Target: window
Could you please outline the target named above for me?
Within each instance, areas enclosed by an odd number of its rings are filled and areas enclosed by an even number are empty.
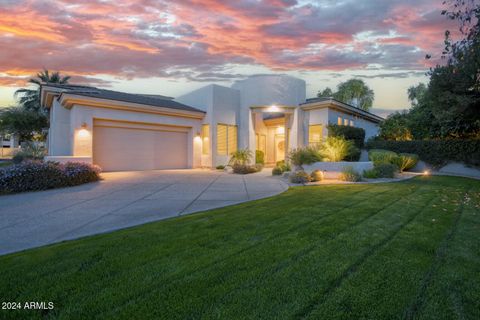
[[[321,143],[322,137],[322,125],[310,125],[309,128],[308,138],[309,140],[309,145],[315,145]]]
[[[203,126],[202,124],[202,154],[204,155],[208,155],[209,153],[209,146],[210,148],[209,141],[209,126],[208,124],[204,124]]]
[[[354,127],[354,121],[352,120],[350,120],[350,126],[353,127]]]
[[[217,155],[228,155],[237,150],[237,126],[233,125],[217,124]]]
[[[349,120],[348,119],[344,119],[344,125],[347,126],[349,125]]]
[[[230,126],[232,125],[228,126],[228,146],[227,144],[228,149],[227,154],[229,155],[234,152],[237,151],[237,127],[235,126]]]
[[[337,122],[338,125],[342,125],[343,121],[342,123],[342,118],[340,117],[338,117]]]

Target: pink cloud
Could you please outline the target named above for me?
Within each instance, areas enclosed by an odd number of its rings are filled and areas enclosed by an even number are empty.
[[[366,67],[370,64],[381,64],[384,68],[412,70],[425,68],[424,54],[441,52],[445,28],[455,28],[452,22],[441,16],[437,0],[384,0],[329,2],[329,6],[299,3],[295,0],[235,1],[195,0],[161,1],[150,0],[84,1],[58,0],[25,0],[5,3],[0,16],[0,46],[9,50],[0,50],[0,73],[19,77],[28,75],[44,67],[83,77],[104,74],[126,78],[159,76],[182,77],[206,74],[219,74],[225,66],[233,64],[258,64],[273,70],[341,70]],[[363,32],[376,34],[375,40],[356,37]],[[19,85],[19,81],[4,81],[0,85]]]

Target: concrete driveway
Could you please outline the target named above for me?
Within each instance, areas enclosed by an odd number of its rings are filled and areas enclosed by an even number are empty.
[[[0,255],[38,246],[114,230],[158,220],[271,196],[284,191],[289,187],[280,180],[272,178],[269,170],[249,175],[237,175],[207,170],[160,170],[154,171],[103,173],[103,181],[75,187],[37,192],[32,192],[13,195],[0,196]]]

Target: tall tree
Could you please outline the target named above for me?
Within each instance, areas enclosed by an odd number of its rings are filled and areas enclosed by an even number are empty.
[[[322,91],[318,91],[317,96],[317,97],[321,98],[319,97],[333,97],[334,93],[331,88],[328,87],[326,88]]]
[[[480,137],[480,2],[476,0],[451,0],[443,2],[449,7],[441,13],[453,20],[457,20],[462,40],[454,41],[449,30],[446,31],[445,47],[442,54],[447,60],[446,65],[438,65],[430,71],[430,82],[428,87],[426,103],[430,104],[431,112],[439,128],[438,134],[442,137],[462,138],[467,137]]]
[[[48,119],[45,114],[34,110],[28,110],[22,107],[11,107],[9,108],[3,108],[0,111],[0,132],[18,135],[21,141],[30,141],[36,138],[42,141],[45,137],[44,131],[48,126]]]
[[[419,83],[418,85],[409,87],[407,92],[408,94],[408,98],[410,101],[412,105],[412,107],[414,107],[419,104],[423,100],[425,95],[427,91],[427,86],[423,83]]]
[[[372,106],[374,98],[374,92],[366,84],[363,80],[359,79],[351,79],[347,81],[339,84],[337,88],[337,92],[333,95],[335,99],[346,103],[351,104],[363,110],[368,111]]]
[[[36,77],[28,80],[28,83],[38,87],[36,89],[32,89],[24,88],[16,90],[15,95],[20,106],[27,110],[37,111],[41,111],[40,100],[40,87],[41,83],[46,83],[67,84],[71,76],[63,76],[58,72],[50,73],[46,68],[36,74]]]

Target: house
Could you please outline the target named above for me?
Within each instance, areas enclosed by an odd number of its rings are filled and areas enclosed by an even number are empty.
[[[85,86],[45,84],[41,88],[41,104],[50,110],[50,127],[48,137],[48,159],[56,161],[80,161],[97,164],[107,171],[191,168],[200,167],[213,167],[227,164],[231,153],[240,148],[264,151],[266,164],[284,160],[289,149],[320,142],[328,133],[327,125],[332,123],[365,128],[367,138],[376,135],[381,117],[330,98],[306,99],[306,85],[303,80],[285,75],[254,76],[237,82],[230,87],[209,85],[174,99],[164,96],[125,93]]]

